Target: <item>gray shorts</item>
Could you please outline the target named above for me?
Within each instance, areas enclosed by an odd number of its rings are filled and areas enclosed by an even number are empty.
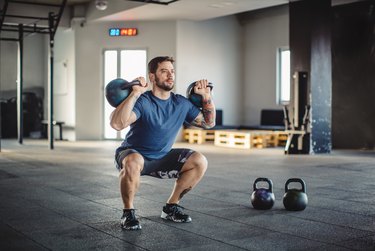
[[[178,178],[180,171],[187,160],[194,152],[194,151],[190,149],[181,148],[177,148],[171,150],[167,155],[160,159],[152,160],[148,159],[144,157],[144,166],[141,175],[147,175],[159,178]],[[125,149],[116,154],[115,158],[116,166],[119,171],[122,169],[122,162],[125,157],[132,153],[139,153],[138,151],[128,148],[130,149]]]

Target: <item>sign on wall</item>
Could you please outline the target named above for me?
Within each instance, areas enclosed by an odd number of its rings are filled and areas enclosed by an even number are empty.
[[[109,36],[135,36],[139,33],[138,32],[137,28],[110,28],[109,31]]]

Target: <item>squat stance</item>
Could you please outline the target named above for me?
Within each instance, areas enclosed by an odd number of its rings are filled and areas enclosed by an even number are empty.
[[[149,85],[143,76],[136,79],[142,84],[133,86],[130,95],[111,113],[111,126],[118,131],[130,126],[130,130],[122,144],[116,151],[115,158],[120,174],[120,189],[124,207],[121,225],[124,229],[133,230],[142,229],[135,215],[134,198],[139,186],[141,175],[148,175],[160,178],[176,178],[175,184],[171,194],[162,210],[161,218],[177,222],[190,222],[192,217],[182,212],[179,202],[183,196],[196,186],[203,176],[207,168],[207,160],[201,153],[188,149],[172,149],[176,136],[184,122],[203,128],[212,128],[215,124],[215,109],[207,79],[197,81],[193,91],[202,96],[202,111],[193,105],[188,99],[172,92],[174,85],[175,73],[173,64],[174,60],[170,57],[156,57],[148,63],[149,78],[152,85],[152,91],[147,91]]]

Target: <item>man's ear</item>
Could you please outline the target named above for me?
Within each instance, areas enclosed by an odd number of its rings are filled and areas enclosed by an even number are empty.
[[[149,73],[149,79],[151,83],[154,83],[155,79],[155,74],[151,73]]]

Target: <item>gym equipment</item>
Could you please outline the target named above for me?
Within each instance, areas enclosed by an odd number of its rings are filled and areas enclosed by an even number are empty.
[[[130,82],[120,78],[116,78],[108,83],[106,86],[105,91],[105,96],[108,102],[111,106],[116,107],[124,100],[128,97],[132,90],[132,86],[136,85],[140,85],[140,82],[137,80]]]
[[[273,206],[275,201],[275,197],[273,191],[273,184],[271,180],[267,178],[258,178],[254,181],[253,188],[253,192],[251,195],[251,202],[254,208],[260,210],[264,210],[271,209]],[[268,188],[258,188],[256,184],[260,182],[267,182],[268,184]]]
[[[298,178],[291,178],[289,179],[288,179],[285,185],[285,193],[283,197],[283,203],[286,210],[293,211],[301,211],[305,209],[308,203],[308,198],[306,194],[306,185],[304,181],[302,179]],[[289,184],[293,182],[296,182],[301,184],[302,188],[300,189],[292,188],[294,189],[289,189]]]
[[[308,83],[308,72],[295,72],[293,76],[293,102],[291,102],[291,109],[290,114],[287,107],[284,107],[284,112],[286,131],[289,135],[284,151],[285,154],[308,154],[310,151],[310,146],[311,142],[310,137],[310,96],[309,98],[310,93]]]
[[[194,92],[194,87],[196,83],[195,81],[188,86],[186,94],[187,98],[196,106],[200,108],[202,107],[202,96]],[[212,83],[208,83],[208,88],[209,86],[212,92],[213,86],[213,84]]]

